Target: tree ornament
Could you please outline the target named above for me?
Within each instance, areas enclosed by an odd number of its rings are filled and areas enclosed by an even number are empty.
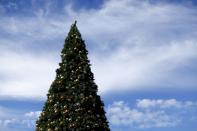
[[[71,99],[70,98],[67,99],[70,103]]]
[[[55,131],[58,131],[59,128],[57,127],[55,127]]]
[[[93,98],[93,96],[91,95],[88,96],[91,98]]]
[[[64,95],[61,95],[60,98],[62,101],[64,99]]]
[[[78,77],[75,81],[76,82],[80,81],[79,80]]]
[[[69,128],[74,128],[75,126],[74,122],[73,124],[72,122],[70,125],[69,123]]]
[[[45,116],[45,112],[43,112],[42,111],[41,116]]]
[[[65,76],[60,76],[61,79],[65,78],[63,77]]]
[[[63,121],[62,122],[61,120],[60,125],[63,125]]]
[[[71,121],[73,119],[70,118],[67,120]]]
[[[64,109],[64,114],[68,113],[68,112],[67,108],[65,111]]]
[[[50,128],[48,129],[46,130],[48,131],[52,131],[52,129]]]
[[[59,84],[62,82],[59,80],[56,82]]]
[[[80,93],[80,97],[84,97],[84,94],[82,93]]]

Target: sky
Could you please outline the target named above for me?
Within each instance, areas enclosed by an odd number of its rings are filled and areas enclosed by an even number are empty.
[[[197,0],[90,0],[15,0],[0,0],[0,131],[35,131],[35,122],[38,117],[46,99],[46,95],[51,84],[55,77],[55,71],[58,67],[60,60],[60,52],[63,47],[65,39],[72,23],[77,19],[77,25],[87,46],[89,52],[88,56],[90,60],[92,72],[94,73],[95,81],[98,86],[98,92],[105,104],[105,109],[111,131],[197,131],[197,32]]]

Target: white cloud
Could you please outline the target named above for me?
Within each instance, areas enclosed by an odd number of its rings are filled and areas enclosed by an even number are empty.
[[[52,81],[55,77],[55,68],[57,68],[57,64],[54,63],[54,58],[45,54],[34,55],[26,53],[17,53],[13,51],[6,50],[6,52],[2,50],[1,51],[0,56],[1,65],[0,69],[1,75],[0,74],[1,79],[0,96],[7,97],[19,98],[23,97],[30,98],[35,98],[40,99],[45,97],[48,89],[49,88]]]
[[[35,122],[38,117],[39,117],[40,111],[34,111],[26,112],[24,113],[23,111],[15,110],[3,107],[0,107],[0,130],[11,131],[17,131],[22,130],[20,131],[33,129],[35,126]]]
[[[58,48],[54,49],[56,42],[60,45],[69,29],[70,24],[74,19],[78,19],[78,25],[84,39],[85,39],[89,49],[92,68],[95,75],[96,82],[99,86],[99,92],[102,93],[119,90],[128,90],[143,89],[148,87],[153,88],[165,87],[176,88],[181,88],[186,87],[189,89],[196,88],[197,83],[195,79],[196,76],[180,74],[180,69],[186,67],[193,67],[192,62],[195,62],[197,57],[197,42],[195,29],[197,25],[197,19],[195,16],[196,8],[181,5],[163,4],[150,4],[148,1],[126,0],[119,1],[115,0],[108,0],[98,9],[74,11],[71,5],[65,5],[65,14],[60,13],[50,15],[50,9],[51,5],[46,6],[46,11],[41,9],[33,13],[37,16],[27,17],[16,16],[14,17],[9,17],[2,15],[0,23],[0,30],[3,35],[0,39],[0,47],[4,47],[0,51],[2,51],[0,61],[1,66],[0,69],[0,96],[8,96],[22,98],[20,97],[37,98],[44,97],[54,77],[54,73],[59,61],[51,56],[51,52],[59,53]],[[43,48],[44,55],[30,49],[30,47],[34,47]],[[12,53],[13,48],[22,50],[22,53],[17,52]]]
[[[167,114],[163,111],[162,110],[154,111],[141,111],[137,109],[133,109],[131,108],[123,102],[117,104],[116,101],[114,104],[109,107],[108,106],[107,113],[108,111],[109,121],[110,121],[112,125],[121,126],[127,126],[141,128],[161,127],[169,127],[178,125],[179,119],[174,117]]]
[[[107,110],[107,114],[110,124],[115,128],[121,127],[123,126],[133,128],[159,128],[164,127],[162,128],[169,127],[173,127],[178,125],[182,123],[183,122],[189,122],[187,118],[188,116],[190,120],[190,118],[194,115],[189,111],[191,107],[195,109],[195,111],[197,107],[196,102],[189,101],[190,105],[190,106],[187,105],[188,101],[178,101],[174,99],[169,99],[165,100],[163,99],[157,100],[144,99],[140,100],[137,100],[135,105],[133,107],[128,105],[129,104],[122,101],[117,101],[113,103],[114,104],[108,106]],[[184,115],[182,113],[182,109],[186,111]],[[176,109],[179,105],[178,109],[174,110],[173,111],[174,106]],[[152,107],[154,106],[155,108]]]
[[[154,107],[158,107],[158,106],[163,108],[176,107],[181,107],[181,103],[175,100],[176,99],[162,100],[155,100],[145,99],[141,99],[143,100],[138,100],[137,106],[141,108],[147,108]]]
[[[97,10],[85,11],[76,12],[69,7],[67,13],[79,20],[79,26],[83,34],[88,40],[96,45],[94,51],[90,57],[93,64],[93,70],[95,73],[96,81],[98,84],[102,93],[110,91],[130,89],[140,89],[146,87],[172,87],[182,88],[186,86],[189,88],[195,88],[197,84],[195,80],[192,76],[183,76],[180,74],[178,69],[185,66],[192,66],[191,62],[196,60],[197,52],[196,31],[192,29],[196,26],[197,19],[193,17],[193,12],[197,12],[193,7],[189,8],[183,5],[161,4],[151,4],[147,1],[127,0],[120,1],[114,0],[105,1],[105,2],[101,9]]]
[[[36,112],[30,111],[32,112],[25,113],[26,118],[27,117],[34,118],[38,118],[41,112],[42,111],[34,111]]]
[[[94,70],[97,79],[96,80],[100,86],[104,88],[102,91],[111,90],[123,90],[124,88],[129,89],[140,89],[145,87],[158,86],[168,87],[173,85],[179,88],[186,86],[194,87],[196,83],[195,81],[186,82],[183,80],[179,82],[180,76],[176,75],[176,69],[190,62],[190,59],[194,58],[197,54],[196,53],[197,47],[195,43],[187,41],[179,45],[181,43],[171,43],[171,45],[158,47],[139,48],[137,47],[133,49],[128,49],[124,48],[117,51],[112,55],[107,58],[99,59],[93,59],[93,63],[95,64]],[[190,85],[191,82],[194,85]]]
[[[165,100],[161,99],[154,100],[156,99],[141,99],[137,100],[137,106],[138,108],[142,108],[146,109],[147,107],[147,109],[152,108],[164,108],[162,109],[167,108],[187,108],[195,106],[197,107],[197,102],[188,101],[182,102],[183,101],[178,101],[175,99],[169,99]]]

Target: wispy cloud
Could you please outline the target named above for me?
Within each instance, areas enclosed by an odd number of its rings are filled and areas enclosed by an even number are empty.
[[[28,131],[32,130],[33,131],[33,129],[35,126],[35,122],[38,117],[40,113],[40,111],[34,111],[26,112],[24,113],[23,111],[15,110],[3,107],[0,107],[0,130],[9,131],[23,131],[30,130]]]
[[[168,108],[184,108],[197,107],[197,102],[187,101],[181,102],[183,101],[178,101],[175,99],[169,99],[165,100],[161,99],[154,100],[153,98],[153,100],[149,99],[139,99],[141,100],[137,100],[137,107],[140,108],[148,109],[151,108],[159,108],[163,109]]]
[[[43,99],[46,95],[47,90],[50,86],[50,81],[52,81],[55,77],[55,72],[56,64],[52,61],[54,61],[54,57],[45,54],[41,55],[41,54],[37,55],[35,54],[33,55],[26,52],[25,53],[21,52],[15,52],[12,50],[7,50],[5,51],[1,50],[0,57],[1,64],[0,71],[1,72],[0,79],[1,83],[0,92],[0,96],[2,97],[17,98],[30,98]]]
[[[195,79],[197,74],[191,75],[182,73],[182,68],[186,73],[188,68],[195,68],[197,59],[197,39],[195,30],[197,26],[196,11],[196,7],[166,3],[151,4],[149,1],[125,0],[121,1],[113,0],[109,0],[104,2],[100,8],[88,10],[74,10],[71,5],[65,5],[64,12],[58,12],[58,14],[51,13],[50,9],[54,4],[50,4],[45,8],[41,8],[35,11],[32,11],[34,15],[23,17],[17,15],[9,17],[1,13],[0,28],[1,33],[0,42],[1,51],[0,64],[1,64],[0,71],[0,84],[1,96],[11,96],[35,98],[39,98],[45,95],[54,77],[59,59],[58,54],[62,45],[67,32],[72,21],[77,18],[79,28],[85,40],[90,53],[89,55],[92,65],[93,72],[95,73],[96,82],[99,86],[99,93],[105,93],[117,90],[133,90],[137,89],[141,90],[148,87],[155,88],[163,87],[192,89],[196,88],[197,83]],[[11,52],[17,49],[21,50],[13,53]],[[53,57],[51,52],[54,53]]]
[[[107,111],[108,117],[112,127],[116,128],[124,126],[126,127],[135,128],[159,128],[172,127],[177,126],[182,123],[190,123],[189,119],[191,119],[193,115],[191,109],[196,110],[197,108],[196,102],[188,101],[178,101],[175,99],[163,99],[157,100],[147,99],[143,99],[141,100],[137,100],[135,104],[131,106],[123,101],[117,101],[113,103],[114,104],[108,106]],[[186,112],[181,112],[184,110]],[[176,108],[175,110],[172,108]]]

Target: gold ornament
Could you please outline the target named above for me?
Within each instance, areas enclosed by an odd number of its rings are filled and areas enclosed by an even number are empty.
[[[52,131],[52,129],[50,128],[48,129],[46,130],[48,131]]]
[[[41,115],[44,116],[45,114],[45,112],[42,112]]]
[[[99,126],[96,122],[95,125],[97,128]]]
[[[50,104],[53,100],[51,99],[49,100]]]
[[[56,82],[59,84],[62,82],[59,80]]]
[[[61,76],[59,77],[62,79],[65,77]]]
[[[79,95],[82,97],[84,97],[84,94],[82,93]]]
[[[64,114],[68,113],[68,112],[67,108],[64,112]]]
[[[73,123],[71,124],[69,124],[69,128],[75,127],[75,124]]]
[[[62,99],[64,99],[64,96],[62,95],[59,97]]]
[[[58,131],[58,127],[55,127],[55,131]]]

